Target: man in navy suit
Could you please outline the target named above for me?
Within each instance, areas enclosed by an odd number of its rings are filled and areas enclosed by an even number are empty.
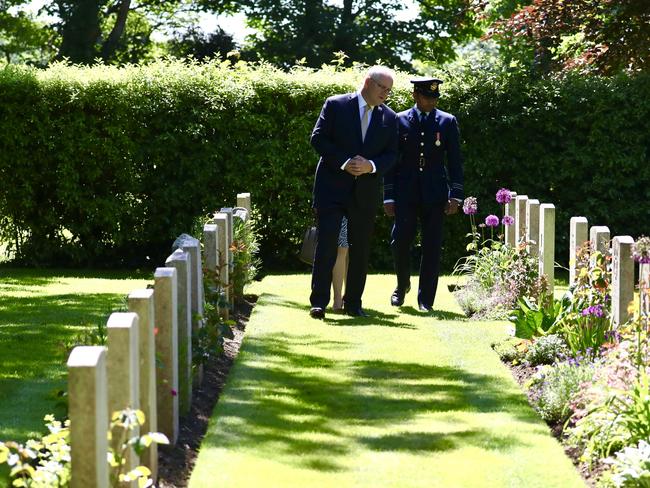
[[[463,198],[463,169],[457,120],[453,115],[437,109],[441,80],[434,78],[420,78],[411,81],[413,88],[414,107],[398,114],[399,124],[399,156],[397,164],[384,177],[384,209],[386,214],[394,217],[391,242],[397,277],[397,286],[391,297],[391,305],[401,306],[410,288],[410,250],[415,237],[419,220],[421,232],[421,257],[418,293],[417,297],[419,310],[431,313],[437,289],[444,218],[457,212]]]
[[[313,205],[317,216],[318,241],[315,252],[310,299],[311,306],[310,315],[315,318],[324,318],[324,311],[329,301],[333,267],[336,259],[339,232],[343,215],[348,217],[349,262],[344,300],[344,311],[351,316],[367,316],[362,307],[361,298],[365,285],[369,255],[370,239],[373,231],[376,212],[380,199],[380,184],[384,175],[397,160],[397,118],[395,113],[384,104],[391,91],[393,83],[393,72],[388,68],[376,66],[369,69],[359,92],[330,97],[326,100],[311,136],[311,143],[320,156],[316,171],[313,192]]]

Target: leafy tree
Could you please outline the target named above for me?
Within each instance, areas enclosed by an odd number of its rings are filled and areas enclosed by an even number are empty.
[[[32,15],[19,8],[27,3],[23,0],[0,0],[0,54],[8,63],[17,62],[24,62],[39,65],[45,65],[56,50],[54,42],[54,33],[44,25],[34,20]]]
[[[176,36],[169,42],[168,51],[173,55],[179,57],[184,57],[191,56],[198,60],[219,56],[225,59],[229,53],[237,49],[237,45],[232,36],[228,34],[222,29],[218,27],[213,33],[206,33],[195,27],[193,27],[183,32],[176,32]]]
[[[141,61],[149,55],[154,44],[151,40],[151,34],[158,27],[188,20],[181,14],[193,11],[195,6],[188,0],[142,0],[138,2],[127,0],[54,0],[44,6],[46,12],[58,19],[53,25],[63,40],[57,58],[66,58],[75,63],[91,64],[97,57],[107,62],[132,62]]]
[[[423,58],[443,62],[454,57],[454,44],[479,35],[470,0],[418,0],[419,15],[415,19],[405,20],[399,16],[406,11],[404,2],[397,0],[343,0],[341,4],[318,0],[198,0],[204,9],[220,13],[244,12],[247,17],[247,22],[256,32],[248,37],[249,47],[258,53],[259,57],[280,66],[287,67],[302,59],[307,66],[317,67],[331,61],[334,52],[345,52],[350,62],[372,63],[379,62],[403,68],[410,68],[410,58]]]
[[[537,71],[546,72],[579,67],[586,70],[594,70],[604,74],[610,74],[624,70],[647,70],[650,66],[650,3],[646,0],[533,0],[531,4],[522,6],[514,11],[510,17],[493,22],[490,35],[498,39],[507,56],[520,59],[533,58]],[[486,0],[481,7],[486,18],[494,19],[491,3]]]

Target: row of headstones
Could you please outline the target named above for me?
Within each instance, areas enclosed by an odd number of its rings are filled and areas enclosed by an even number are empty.
[[[623,324],[633,317],[633,312],[629,304],[634,300],[635,282],[635,262],[633,258],[633,252],[634,238],[628,235],[610,237],[610,229],[606,226],[593,226],[589,227],[587,218],[580,216],[570,218],[570,285],[574,283],[579,272],[578,263],[578,253],[580,249],[586,242],[590,242],[590,248],[601,253],[605,256],[611,256],[611,267],[612,271],[611,286],[611,312],[612,322],[615,326]],[[648,287],[650,283],[650,264],[639,263],[638,284],[640,294],[639,313],[646,317],[650,315],[650,301],[648,295]]]
[[[549,292],[553,293],[554,279],[555,233],[555,205],[548,203],[542,203],[537,199],[531,199],[526,195],[519,195],[515,192],[511,192],[511,201],[505,205],[505,214],[509,216],[514,220],[513,224],[505,227],[505,242],[513,247],[525,242],[527,251],[533,256],[538,257],[539,263],[539,274],[547,276]]]
[[[129,408],[141,410],[145,416],[142,432],[162,432],[174,445],[178,438],[180,417],[189,413],[192,400],[192,384],[202,382],[202,367],[192,374],[192,333],[203,327],[203,267],[218,272],[227,304],[234,305],[228,274],[232,265],[233,217],[247,220],[251,209],[250,193],[237,194],[237,209],[225,208],[214,214],[203,230],[203,254],[199,240],[187,235],[180,236],[173,245],[177,249],[166,259],[164,267],[155,268],[153,289],[133,290],[128,297],[129,312],[111,314],[107,323],[107,346],[77,346],[67,359],[71,457],[71,488],[109,487],[107,436],[111,413]],[[151,478],[156,482],[158,467],[158,448],[153,442],[139,458],[132,449],[128,450],[126,473],[141,464],[151,470]],[[218,310],[224,318],[228,319],[228,307]]]
[[[593,249],[612,256],[612,273],[611,314],[614,325],[623,324],[631,318],[628,306],[634,297],[634,261],[632,255],[632,246],[635,240],[630,236],[616,236],[612,239],[610,249],[610,232],[607,226],[593,226],[589,229],[586,217],[571,217],[570,222],[570,270],[569,285],[573,284],[579,271],[576,266],[579,248],[589,241]],[[526,195],[519,195],[515,192],[511,192],[512,199],[505,207],[505,214],[513,218],[514,224],[505,227],[505,243],[514,247],[524,242],[531,255],[539,257],[539,275],[546,275],[550,292],[553,293],[555,253],[555,205],[546,203],[542,204],[536,199],[531,199]],[[647,289],[650,282],[650,264],[640,264],[639,275],[639,290]],[[650,301],[647,293],[641,293],[640,313],[650,315]]]

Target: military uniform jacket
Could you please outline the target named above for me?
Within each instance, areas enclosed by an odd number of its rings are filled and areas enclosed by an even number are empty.
[[[437,109],[430,113],[424,123],[420,122],[416,108],[398,113],[399,139],[399,151],[398,162],[384,175],[384,201],[391,200],[400,203],[413,203],[430,204],[446,202],[450,198],[463,199],[463,165],[460,147],[460,138],[457,120],[453,115]]]

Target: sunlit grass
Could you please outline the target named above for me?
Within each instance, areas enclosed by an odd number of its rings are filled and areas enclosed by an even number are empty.
[[[441,284],[432,317],[423,315],[415,309],[415,290],[409,294],[401,311],[388,305],[395,277],[383,275],[370,276],[364,297],[364,308],[373,315],[368,319],[357,319],[329,313],[325,322],[308,318],[309,276],[303,275],[266,277],[255,291],[261,295],[248,326],[243,346],[212,419],[190,483],[191,488],[219,486],[254,487],[496,487],[575,487],[584,485],[562,448],[527,402],[525,396],[489,345],[505,336],[511,325],[504,322],[473,322],[465,319],[445,285],[453,281],[446,277]]]
[[[130,291],[144,287],[152,281],[144,276],[125,272],[108,272],[14,269],[0,268],[0,441],[12,440],[23,441],[29,437],[41,434],[44,428],[43,417],[49,413],[62,414],[64,410],[57,403],[55,392],[66,389],[66,353],[64,345],[85,330],[96,328],[99,323],[105,322],[110,313],[126,306],[125,298]]]

